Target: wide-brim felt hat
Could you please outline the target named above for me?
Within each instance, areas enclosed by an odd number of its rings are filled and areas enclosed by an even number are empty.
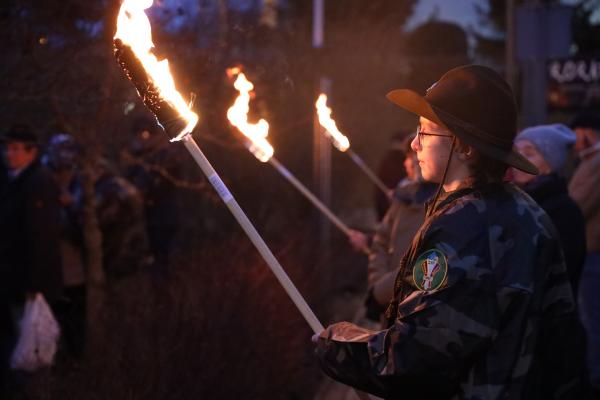
[[[0,136],[0,143],[17,142],[22,142],[26,144],[39,145],[38,137],[29,126],[22,124],[16,124],[11,127],[8,132]]]
[[[538,174],[538,169],[521,155],[513,150],[513,144],[517,129],[517,108],[511,88],[498,73],[488,67],[476,65],[468,65],[455,68],[446,73],[426,91],[425,97],[409,89],[399,89],[389,92],[386,97],[391,101],[404,109],[434,122],[450,131],[465,144],[471,146],[484,155],[531,174]]]

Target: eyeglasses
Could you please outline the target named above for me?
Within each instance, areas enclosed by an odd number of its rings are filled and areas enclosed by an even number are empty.
[[[416,135],[417,137],[417,141],[419,145],[419,147],[422,147],[422,137],[425,136],[429,136],[448,137],[453,137],[453,135],[449,134],[441,134],[424,132],[422,131],[420,125],[417,129]]]

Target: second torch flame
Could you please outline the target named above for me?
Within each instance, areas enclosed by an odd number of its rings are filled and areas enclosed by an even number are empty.
[[[238,90],[239,94],[234,103],[227,111],[227,117],[231,124],[237,128],[249,141],[249,149],[261,162],[267,162],[274,155],[274,149],[267,140],[269,125],[266,120],[261,119],[255,124],[248,122],[250,94],[254,87],[253,85],[238,68],[232,68],[227,71],[230,76],[238,75],[234,83],[234,87]]]
[[[324,94],[320,94],[315,104],[317,111],[319,122],[325,130],[325,134],[331,139],[334,146],[340,151],[345,152],[350,146],[348,138],[341,133],[337,127],[336,122],[331,117],[332,110],[327,105],[327,96]]]
[[[166,59],[159,61],[152,52],[153,46],[150,21],[144,11],[152,6],[153,0],[124,0],[121,6],[117,21],[117,30],[114,38],[119,39],[125,44],[129,46],[142,64],[147,74],[160,92],[161,97],[173,107],[187,123],[183,129],[172,141],[180,140],[194,129],[199,119],[197,114],[193,112],[177,90]]]
[[[315,104],[320,125],[324,128],[323,132],[331,141],[334,146],[339,150],[346,153],[367,175],[386,196],[390,199],[390,193],[388,188],[381,180],[364,162],[350,147],[349,139],[339,131],[335,122],[331,117],[332,110],[327,105],[327,96],[324,94],[320,94]]]

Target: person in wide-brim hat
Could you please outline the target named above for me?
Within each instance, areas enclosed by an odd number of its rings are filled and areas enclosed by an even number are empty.
[[[428,205],[425,219],[397,264],[391,267],[397,271],[387,311],[385,329],[374,331],[346,322],[335,323],[312,338],[317,346],[316,352],[324,372],[336,380],[384,398],[455,399],[584,399],[584,339],[558,235],[551,220],[535,201],[512,183],[503,181],[508,165],[535,175],[537,168],[513,150],[517,115],[515,103],[509,86],[495,71],[483,66],[468,65],[450,70],[423,95],[403,89],[390,91],[388,99],[419,116],[419,130],[410,145],[417,155],[423,179],[439,184],[438,193]]]
[[[450,70],[428,89],[424,97],[409,89],[397,89],[388,93],[387,98],[399,106],[430,121],[451,132],[463,143],[470,146],[486,156],[531,174],[537,174],[537,168],[521,155],[513,150],[513,141],[517,132],[517,107],[511,89],[498,73],[487,67],[476,65],[470,65]]]

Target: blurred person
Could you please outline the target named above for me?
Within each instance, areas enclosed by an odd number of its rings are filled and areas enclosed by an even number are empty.
[[[398,183],[407,175],[403,165],[405,158],[404,146],[405,138],[409,133],[407,132],[398,132],[391,137],[389,148],[383,156],[378,166],[377,175],[380,180],[389,190],[388,194],[383,193],[379,187],[375,185],[374,192],[375,202],[378,220],[381,220],[390,206],[391,202],[391,197]]]
[[[127,156],[131,162],[123,176],[138,189],[143,197],[146,229],[153,258],[151,269],[154,278],[161,279],[168,277],[169,257],[180,225],[181,211],[181,193],[175,181],[182,178],[184,166],[183,162],[189,159],[182,152],[182,147],[170,144],[167,137],[161,130],[154,118],[140,117],[133,121],[131,140]]]
[[[575,149],[579,158],[579,164],[569,184],[569,193],[582,210],[586,226],[587,255],[580,283],[579,302],[582,321],[586,330],[588,342],[588,366],[592,384],[598,392],[598,396],[600,399],[600,296],[595,292],[600,284],[600,145],[600,115],[589,112],[585,112],[576,116],[570,124],[576,135]]]
[[[531,175],[517,169],[512,170],[513,181],[518,185],[538,203],[550,217],[557,229],[566,264],[574,294],[577,299],[578,286],[586,256],[585,229],[585,223],[580,209],[570,196],[568,192],[566,180],[558,174],[563,168],[571,147],[575,142],[575,133],[565,125],[559,124],[541,125],[525,129],[518,134],[515,140],[515,149],[539,169],[539,175]]]
[[[38,160],[39,143],[36,135],[27,125],[16,125],[0,138],[4,160],[7,171],[0,179],[0,315],[4,319],[0,322],[2,361],[2,390],[9,390],[7,386],[15,383],[9,377],[8,364],[11,353],[17,339],[17,333],[12,315],[23,307],[25,300],[33,297],[38,293],[42,293],[48,303],[53,306],[61,295],[62,285],[61,262],[59,250],[60,217],[59,188],[49,172]]]
[[[70,355],[79,359],[83,354],[85,345],[86,329],[86,301],[87,295],[85,275],[84,244],[82,226],[82,191],[79,167],[79,158],[81,150],[79,146],[71,135],[66,133],[57,133],[51,137],[42,161],[51,171],[60,188],[61,219],[59,239],[63,280],[63,295],[55,307],[57,317],[62,329],[62,338]]]
[[[420,171],[418,167],[418,161],[415,154],[410,147],[410,143],[415,134],[403,137],[402,151],[403,157],[403,173],[395,174],[404,176],[397,183],[391,198],[386,200],[389,206],[388,205],[387,211],[393,205],[395,196],[400,188],[420,180]],[[355,251],[360,251],[371,246],[373,237],[373,234],[369,234],[356,230],[350,229],[350,233],[349,242]]]
[[[411,145],[412,140],[414,140],[415,134],[412,134],[405,137],[404,147],[405,157],[403,164],[405,171],[406,175],[403,179],[399,181],[398,185],[403,186],[417,182],[422,181],[422,177],[416,153],[412,150]]]
[[[110,276],[119,277],[127,275],[144,268],[150,263],[148,240],[145,223],[144,206],[144,201],[140,192],[131,182],[119,175],[108,160],[101,158],[95,162],[93,169],[94,188],[97,218],[102,235],[103,263],[104,269]]]
[[[394,288],[394,298],[387,310],[387,329],[373,331],[345,322],[332,325],[312,339],[317,343],[317,355],[325,372],[336,380],[384,398],[471,399],[578,399],[582,398],[583,347],[574,300],[559,241],[550,219],[534,201],[514,185],[502,181],[509,165],[532,174],[538,173],[536,167],[511,149],[516,132],[517,108],[510,86],[494,71],[484,66],[470,65],[451,69],[429,88],[424,97],[407,89],[394,90],[387,95],[389,100],[420,117],[418,134],[411,144],[418,157],[423,179],[439,184],[436,194],[428,204],[424,222],[402,258]]]

